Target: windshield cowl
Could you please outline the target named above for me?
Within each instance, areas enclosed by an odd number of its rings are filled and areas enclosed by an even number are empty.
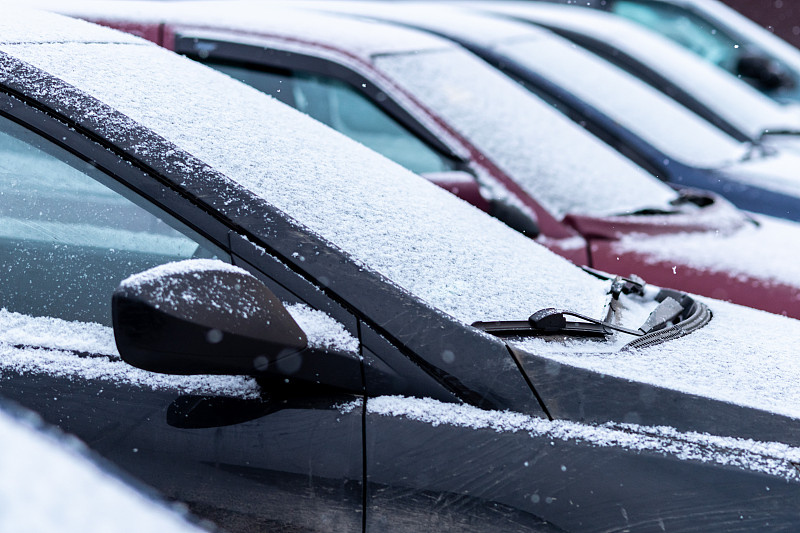
[[[672,202],[669,211],[662,208],[646,209],[624,214],[604,216],[592,216],[576,214],[569,214],[563,218],[564,223],[574,228],[586,238],[606,239],[613,240],[631,234],[661,235],[675,233],[717,232],[731,234],[751,223],[750,219],[726,200],[715,194],[703,191],[694,191],[690,190],[682,193],[680,197]]]

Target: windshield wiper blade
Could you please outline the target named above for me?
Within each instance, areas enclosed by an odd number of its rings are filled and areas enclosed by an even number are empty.
[[[472,326],[495,336],[542,336],[564,334],[572,336],[605,337],[617,331],[636,336],[643,336],[644,332],[637,330],[633,330],[616,325],[609,322],[596,319],[571,311],[546,308],[533,313],[526,321],[482,321],[474,322]],[[567,316],[579,318],[587,322],[567,321]]]

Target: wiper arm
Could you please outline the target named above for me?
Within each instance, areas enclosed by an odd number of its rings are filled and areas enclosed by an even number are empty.
[[[643,336],[644,332],[637,330],[632,330],[604,321],[592,318],[575,312],[550,308],[546,308],[536,312],[529,317],[527,321],[510,321],[476,322],[471,325],[495,336],[542,336],[564,334],[575,336],[602,337],[609,336],[614,330],[637,336]],[[567,321],[566,316],[571,316],[579,318],[587,322]]]
[[[489,334],[501,337],[520,337],[560,335],[587,337],[606,337],[616,331],[638,337],[642,337],[674,325],[680,322],[692,307],[694,303],[690,297],[676,291],[661,289],[655,299],[659,304],[650,314],[642,326],[635,331],[610,322],[618,310],[618,302],[621,294],[630,294],[645,295],[645,283],[635,276],[631,279],[618,276],[612,277],[602,272],[583,266],[585,271],[601,279],[612,281],[610,291],[612,300],[605,320],[600,320],[572,311],[547,308],[537,311],[526,320],[514,321],[477,321],[471,325]],[[568,321],[567,316],[579,318],[585,322]]]
[[[796,135],[800,135],[800,130],[787,128],[783,128],[773,129],[765,128],[760,132],[758,139],[759,142],[763,140],[764,137],[771,135],[785,135],[789,136]]]

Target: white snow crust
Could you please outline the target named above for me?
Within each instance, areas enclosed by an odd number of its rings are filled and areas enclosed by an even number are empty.
[[[32,415],[30,420],[14,418],[4,412],[0,412],[0,471],[4,474],[0,478],[0,531],[22,533],[58,532],[63,533],[138,533],[146,531],[165,533],[188,533],[201,531],[175,512],[151,500],[102,469],[82,453],[84,447],[74,438],[43,431]]]
[[[569,213],[598,215],[619,214],[653,206],[663,206],[675,196],[674,192],[532,94],[467,52],[456,48],[447,50],[412,54],[382,56],[375,59],[377,66],[390,74],[427,106],[434,109],[513,178],[519,185],[557,216]]]
[[[761,157],[757,156],[745,161],[740,161],[721,170],[729,171],[728,179],[734,180],[784,194],[800,197],[800,156],[796,153],[787,151]],[[782,141],[776,138],[776,142]],[[797,138],[793,142],[797,142]]]
[[[503,13],[537,22],[591,35],[621,50],[657,71],[744,132],[756,138],[766,128],[776,129],[780,128],[797,129],[800,124],[798,118],[748,84],[739,80],[723,69],[706,61],[666,38],[621,17],[595,10],[575,10],[569,6],[516,2],[481,2],[475,5],[492,12]]]
[[[285,307],[296,322],[306,333],[309,345],[313,347],[354,354],[358,355],[360,345],[357,339],[348,332],[343,325],[326,313],[312,308],[304,304],[292,304]]]
[[[265,199],[367,267],[382,274],[426,302],[466,323],[526,316],[535,308],[558,306],[597,316],[603,309],[607,284],[588,276],[564,260],[436,186],[307,117],[249,87],[191,61],[151,46],[58,43],[54,44],[0,46],[1,50],[55,75],[117,109]],[[659,197],[670,197],[672,192],[655,185],[647,205]],[[145,157],[159,157],[140,147]]]
[[[709,272],[730,272],[734,274],[795,286],[800,278],[800,264],[795,243],[800,243],[800,224],[794,222],[763,216],[755,216],[761,227],[749,224],[734,233],[722,234],[712,232],[678,233],[655,236],[636,234],[627,235],[613,245],[618,252],[635,252],[642,254],[654,264],[663,261],[672,261]]]
[[[545,438],[553,440],[577,442],[599,447],[612,447],[639,452],[650,452],[685,460],[720,464],[783,477],[789,480],[799,480],[800,476],[791,463],[800,460],[800,449],[780,443],[711,435],[706,433],[682,432],[670,427],[610,423],[595,425],[559,420],[552,421],[509,411],[488,411],[466,405],[443,403],[429,398],[423,399],[394,396],[367,399],[367,414],[407,418],[436,426],[445,425],[475,429],[486,429],[498,432],[526,432],[533,438]],[[360,408],[360,402],[343,406],[343,410]]]

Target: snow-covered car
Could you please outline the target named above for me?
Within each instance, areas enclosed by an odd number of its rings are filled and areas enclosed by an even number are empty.
[[[800,318],[800,266],[793,248],[785,244],[800,239],[800,226],[767,218],[756,224],[725,201],[705,194],[681,196],[531,93],[452,42],[417,30],[318,12],[283,9],[273,4],[107,2],[84,5],[69,4],[70,12],[139,34],[242,80],[359,140],[381,138],[388,117],[414,117],[416,125],[465,158],[484,187],[495,197],[509,200],[536,214],[540,231],[538,241],[574,262],[621,275],[636,273],[655,283]],[[747,148],[711,134],[718,147],[742,156]],[[699,158],[708,150],[693,143],[688,145]],[[790,189],[796,180],[783,180],[782,185]],[[741,182],[730,186],[759,190]],[[755,259],[769,256],[768,264]]]
[[[156,531],[166,533],[199,533],[205,530],[191,524],[186,517],[147,496],[122,481],[100,465],[94,456],[75,438],[64,434],[43,423],[36,415],[4,402],[0,411],[0,471],[4,474],[0,478],[0,530],[21,533],[36,533],[50,531],[65,533],[91,533]]]
[[[736,138],[743,140],[761,140],[767,143],[779,143],[784,136],[790,148],[795,139],[791,133],[800,129],[798,107],[779,104],[745,82],[717,66],[706,61],[665,37],[629,20],[598,10],[575,10],[569,6],[535,2],[493,2],[489,3],[468,3],[471,7],[509,16],[517,20],[531,22],[547,28],[614,64],[681,103]]]
[[[800,523],[800,398],[797,388],[800,321],[583,270],[411,172],[254,89],[138,38],[78,21],[6,7],[0,23],[0,118],[2,247],[0,277],[0,392],[75,435],[125,471],[229,531],[264,529],[344,531],[494,530],[570,531],[680,529],[793,529]]]
[[[577,3],[567,0],[546,0],[605,10],[633,21],[676,42],[708,62],[720,66],[739,78],[743,79],[777,101],[795,103],[800,101],[800,53],[796,48],[720,1],[714,0],[587,0]]]
[[[328,2],[324,0],[305,5],[405,24],[436,33],[457,42],[520,83],[624,155],[662,179],[678,186],[705,189],[720,194],[742,209],[800,222],[800,137],[789,132],[798,130],[799,119],[794,119],[779,106],[744,83],[733,80],[719,91],[720,108],[735,116],[738,109],[749,110],[749,117],[759,117],[745,131],[716,115],[728,128],[722,131],[721,124],[710,122],[635,77],[585,51],[578,49],[570,42],[540,28],[439,4],[407,2]],[[576,10],[570,7],[526,2],[468,2],[466,6],[504,14],[549,26],[600,28],[594,32],[617,36],[632,48],[647,49],[640,38],[627,40],[619,25],[633,31],[637,37],[648,37],[651,33],[615,16],[592,10]],[[693,62],[695,74],[687,84],[702,85],[704,76],[716,69],[669,42],[662,42],[669,51],[680,53]],[[768,123],[786,134],[762,136],[762,125]],[[788,153],[773,150],[776,144]],[[720,71],[723,81],[731,76]],[[739,90],[739,99],[729,85]],[[662,54],[653,57],[668,59]]]

